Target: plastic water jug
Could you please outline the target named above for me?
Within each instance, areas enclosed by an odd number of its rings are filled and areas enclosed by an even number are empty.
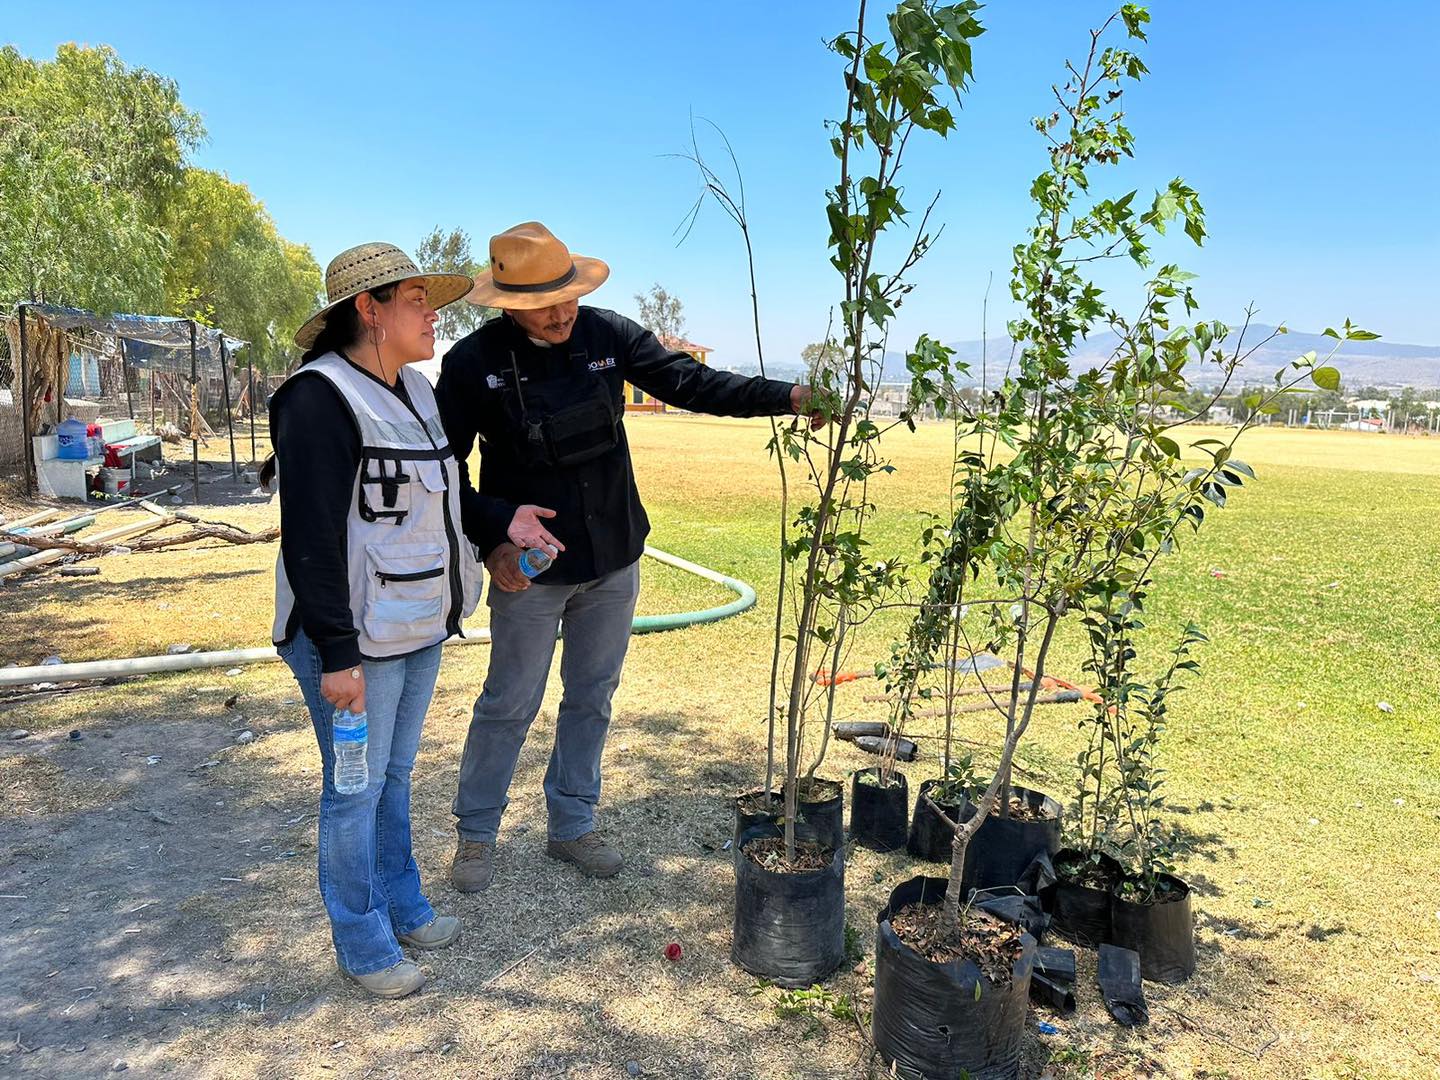
[[[89,456],[88,425],[72,417],[60,423],[57,429],[58,457],[67,460],[84,460]]]

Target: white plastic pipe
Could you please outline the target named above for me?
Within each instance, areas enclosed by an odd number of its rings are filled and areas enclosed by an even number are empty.
[[[274,647],[254,648],[128,658],[124,659],[9,668],[0,668],[0,687],[23,686],[39,683],[59,683],[91,681],[119,677],[143,675],[270,662],[279,659]],[[736,613],[754,604],[754,592],[744,583],[647,545],[644,553],[657,560],[723,585],[739,593],[742,599],[726,606],[726,614]],[[491,640],[490,629],[466,630],[464,638],[452,638],[445,644],[454,645],[487,643]],[[720,608],[694,614],[702,621],[719,617]]]

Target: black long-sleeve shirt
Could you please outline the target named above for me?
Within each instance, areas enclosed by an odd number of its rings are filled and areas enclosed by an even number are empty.
[[[546,347],[535,344],[510,317],[495,318],[454,345],[444,358],[437,391],[441,419],[461,470],[463,528],[484,554],[506,541],[509,522],[517,504],[536,504],[557,511],[545,526],[567,546],[542,580],[560,585],[587,582],[630,564],[641,556],[650,525],[637,490],[623,422],[617,422],[615,445],[589,461],[563,467],[538,462],[526,426],[598,392],[597,379],[619,416],[623,411],[623,389],[627,381],[669,405],[732,417],[789,414],[793,384],[712,370],[685,353],[665,349],[652,332],[613,311],[581,306],[568,343]],[[481,459],[478,492],[471,482],[466,461],[478,436]]]

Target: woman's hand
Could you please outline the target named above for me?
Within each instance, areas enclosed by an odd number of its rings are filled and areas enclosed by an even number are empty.
[[[531,504],[526,504],[518,507],[507,530],[508,536],[512,544],[521,549],[545,547],[549,547],[561,552],[565,551],[565,546],[550,533],[541,523],[542,518],[548,519],[556,517],[556,511]],[[497,576],[492,569],[492,576]]]
[[[495,585],[507,592],[516,592],[526,590],[532,582],[519,569],[518,561],[522,548],[511,543],[501,543],[485,558],[485,565]]]
[[[362,667],[356,667],[334,672],[322,673],[320,691],[325,700],[339,709],[347,710],[354,714],[365,712],[365,682]]]

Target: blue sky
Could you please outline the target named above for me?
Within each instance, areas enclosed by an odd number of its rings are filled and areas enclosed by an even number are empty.
[[[675,232],[698,192],[694,168],[671,156],[687,149],[691,113],[721,125],[741,158],[756,243],[767,356],[787,360],[823,335],[838,279],[826,260],[823,191],[836,174],[823,123],[844,108],[838,62],[821,40],[851,25],[849,2],[685,3],[175,4],[73,2],[17,5],[5,21],[3,37],[31,56],[50,56],[60,41],[112,44],[126,61],[169,74],[210,131],[196,161],[250,185],[288,237],[310,244],[321,264],[349,244],[384,238],[411,250],[432,225],[465,227],[482,253],[489,235],[521,220],[542,219],[577,251],[607,259],[613,275],[592,302],[632,313],[634,293],[660,281],[685,302],[688,334],[737,364],[754,358],[742,248],[732,225],[710,206],[681,247]],[[1106,175],[1116,192],[1184,176],[1203,195],[1212,236],[1203,250],[1177,244],[1164,250],[1196,273],[1205,316],[1233,320],[1252,299],[1261,319],[1311,331],[1348,316],[1393,341],[1440,345],[1440,144],[1437,4],[1416,2],[1153,3],[1148,79],[1126,96],[1138,161]],[[1103,2],[996,0],[981,13],[989,32],[976,43],[976,81],[950,139],[914,143],[904,179],[917,212],[938,188],[945,233],[920,271],[892,335],[892,348],[925,331],[944,340],[978,338],[987,277],[991,274],[990,333],[1004,329],[1010,250],[1030,221],[1026,190],[1045,159],[1028,119],[1050,108],[1049,87],[1109,10]],[[1126,309],[1125,274],[1105,275]]]

